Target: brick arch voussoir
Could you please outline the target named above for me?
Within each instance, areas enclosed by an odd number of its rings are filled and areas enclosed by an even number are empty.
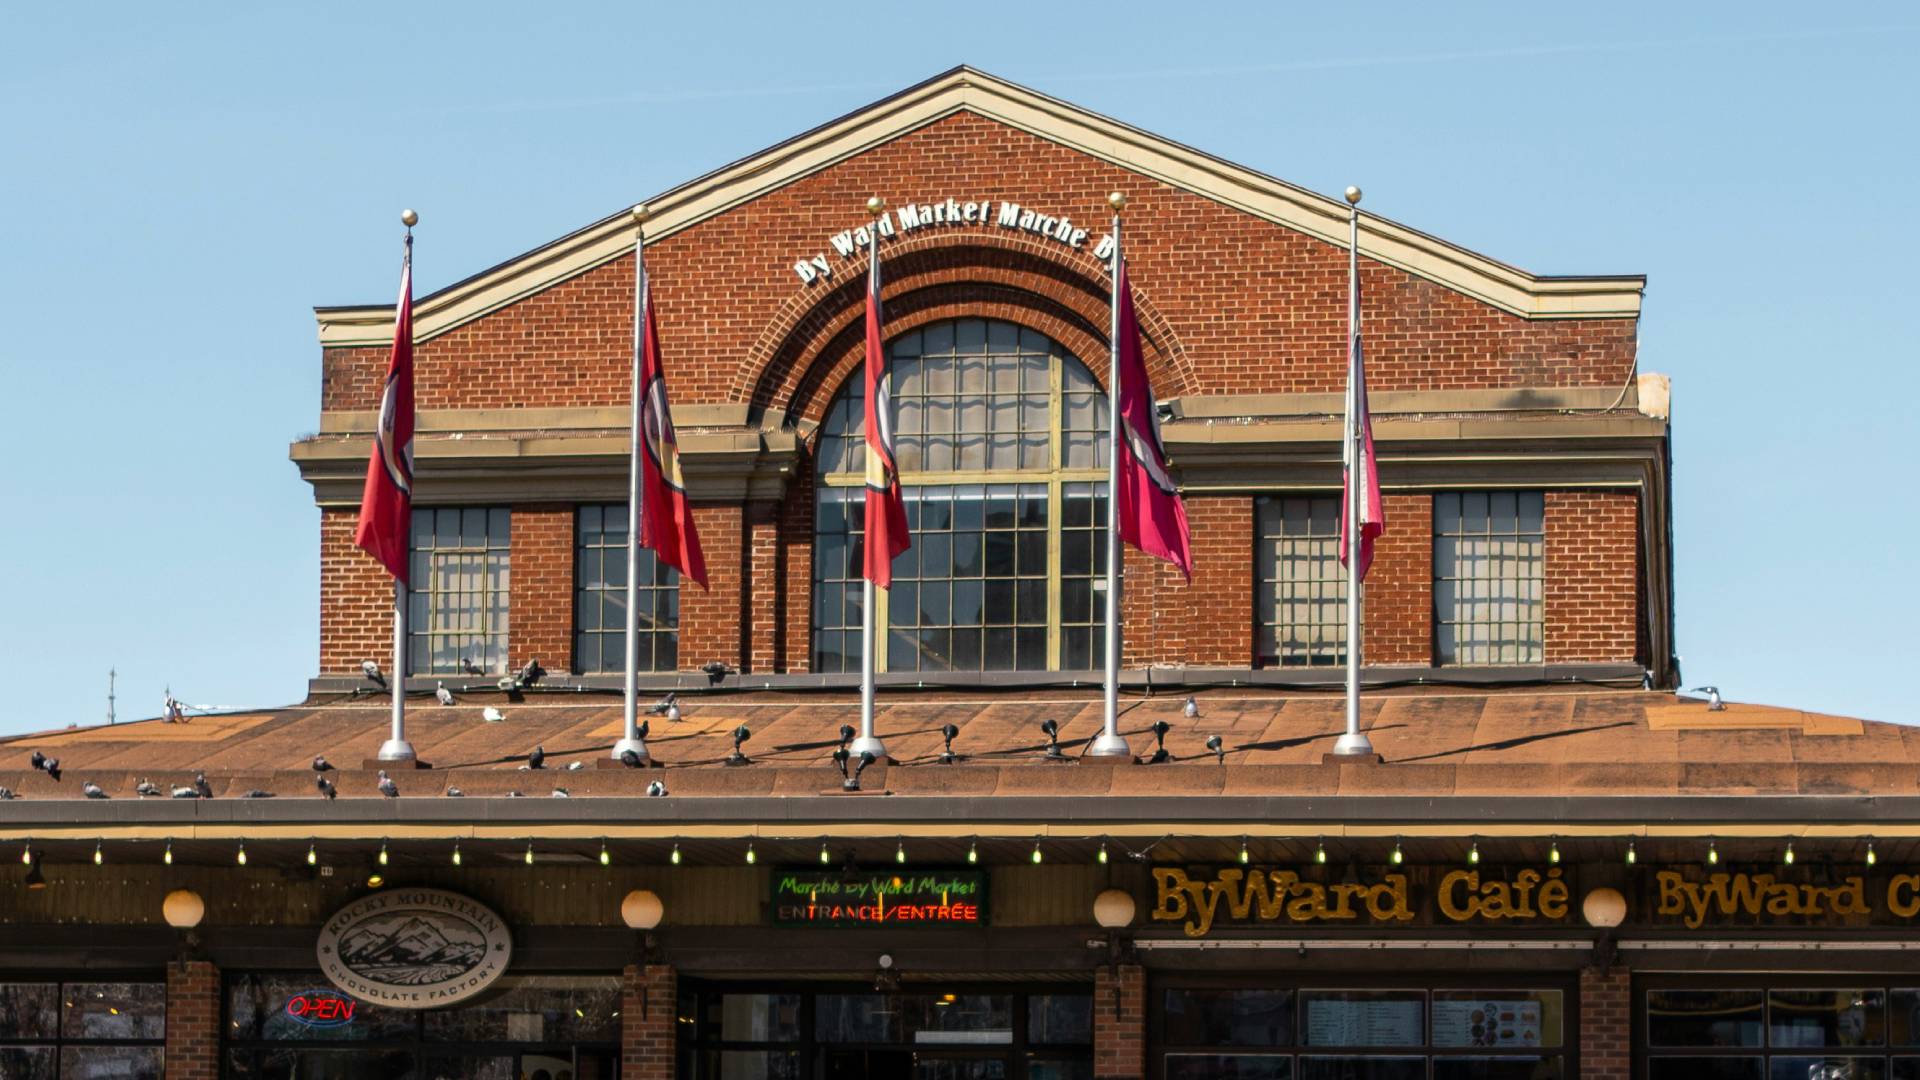
[[[1051,336],[1076,353],[1099,376],[1104,367],[1109,288],[1104,265],[1087,254],[1023,235],[946,232],[884,244],[883,299],[887,306],[889,336],[908,329],[901,321],[905,299],[928,290],[975,286],[981,302],[1012,302],[1003,290],[1029,294],[1027,317],[1013,319]],[[803,291],[784,303],[744,359],[734,382],[734,397],[762,407],[783,407],[794,417],[805,415],[810,390],[839,383],[828,375],[844,360],[844,338],[850,325],[858,329],[864,312],[865,276],[856,271],[825,291]],[[1195,392],[1197,384],[1185,350],[1149,295],[1135,285],[1135,303],[1142,330],[1149,375],[1163,396]],[[959,304],[946,317],[986,314],[981,307]],[[1091,335],[1069,331],[1072,325],[1093,328]],[[1034,318],[1055,324],[1056,335]]]

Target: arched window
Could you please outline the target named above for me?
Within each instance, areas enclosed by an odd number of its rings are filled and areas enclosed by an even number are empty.
[[[896,441],[914,546],[894,563],[893,589],[877,592],[879,622],[888,628],[875,665],[890,672],[1085,670],[1098,660],[1103,639],[1108,405],[1104,392],[1082,361],[1043,334],[1003,321],[961,318],[904,334],[891,344]],[[861,633],[862,499],[865,461],[862,378],[857,371],[832,405],[819,436],[812,625],[813,670],[823,672],[858,671]]]

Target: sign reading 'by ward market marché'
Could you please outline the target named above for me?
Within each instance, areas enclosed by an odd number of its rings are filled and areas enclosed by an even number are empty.
[[[986,873],[978,871],[867,872],[863,873],[776,870],[772,875],[772,903],[774,924],[785,927],[928,926],[979,926],[986,921]]]

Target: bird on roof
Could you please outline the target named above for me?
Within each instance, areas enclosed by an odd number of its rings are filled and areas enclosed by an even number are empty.
[[[316,787],[323,797],[329,800],[336,798],[336,789],[334,784],[323,775],[318,775],[316,779]]]
[[[205,772],[196,773],[193,784],[199,796],[203,798],[213,798],[213,793],[204,773]]]
[[[60,763],[58,758],[47,758],[43,766],[43,770],[53,779],[57,781],[60,779]]]
[[[567,763],[566,771],[579,771],[585,768],[584,763],[578,760]]]
[[[648,715],[666,715],[676,707],[677,695],[671,692],[648,708]]]
[[[82,790],[83,795],[90,799],[105,799],[109,797],[105,791],[95,782],[88,780],[83,783]]]
[[[504,721],[505,717],[504,713],[498,708],[491,706],[487,706],[483,709],[482,718],[484,722],[495,723]]]
[[[654,780],[647,787],[646,792],[649,797],[665,797],[668,793],[667,788],[663,781],[658,780]]]
[[[142,797],[162,795],[162,789],[143,777],[136,785],[136,794]]]
[[[8,801],[12,800],[16,797],[12,789],[4,786],[0,786],[0,801]]]
[[[522,797],[522,793],[517,790],[511,790],[506,793],[505,797],[514,798]]]
[[[1691,692],[1698,693],[1704,693],[1708,695],[1708,701],[1707,706],[1709,711],[1724,711],[1725,705],[1722,699],[1720,689],[1716,686],[1702,686],[1696,688]]]
[[[388,798],[397,798],[399,794],[398,787],[383,769],[377,773],[377,786],[382,795]]]
[[[624,767],[631,768],[638,768],[641,763],[637,752],[631,749],[626,749],[621,751],[619,759]]]
[[[449,786],[444,793],[445,797],[464,797],[464,792],[459,788],[455,786]]]
[[[463,656],[460,659],[460,665],[463,672],[469,675],[479,675],[484,674],[484,669],[470,658]]]
[[[36,750],[32,752],[30,759],[30,764],[33,769],[37,771],[44,771],[46,765],[47,757],[41,752]]]
[[[444,682],[437,683],[435,694],[440,705],[445,706],[450,706],[454,704],[455,700],[453,694],[445,686]]]
[[[199,791],[195,788],[191,786],[176,786],[171,789],[170,797],[177,799],[196,799],[200,797]]]
[[[650,732],[650,721],[642,718],[636,730],[636,734],[639,739],[643,740],[649,736]]]
[[[1196,699],[1192,696],[1188,696],[1185,700],[1182,710],[1183,716],[1188,719],[1192,719],[1198,717],[1200,711]]]
[[[529,769],[538,770],[544,767],[545,754],[542,746],[536,745],[528,757],[527,765]]]
[[[513,677],[515,682],[521,686],[527,686],[536,683],[546,672],[540,665],[537,658],[530,658],[528,662],[514,673]]]
[[[552,789],[552,797],[557,798],[569,798],[570,794],[566,788],[557,786]]]
[[[250,789],[239,797],[246,799],[273,798],[274,794],[263,789]]]
[[[363,673],[367,679],[382,688],[388,688],[388,683],[378,664],[371,660],[363,660],[361,666]]]
[[[323,756],[315,756],[312,762],[312,769],[317,773],[323,773],[332,769],[335,767]]]

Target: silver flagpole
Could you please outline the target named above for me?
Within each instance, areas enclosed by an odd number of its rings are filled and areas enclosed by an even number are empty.
[[[390,738],[384,742],[377,754],[378,760],[385,762],[417,762],[416,751],[405,736],[405,684],[407,673],[406,643],[408,628],[408,586],[396,576],[394,583],[394,631],[391,685],[391,723]],[[403,210],[401,218],[406,230],[403,264],[403,276],[409,296],[403,299],[410,303],[411,284],[412,226],[417,224],[418,216],[412,209]],[[403,549],[411,553],[411,486],[414,481],[409,477],[409,511],[406,517]]]
[[[1119,533],[1118,491],[1120,484],[1119,447],[1122,439],[1120,409],[1120,328],[1119,319],[1121,255],[1121,214],[1126,202],[1125,194],[1116,191],[1108,197],[1113,210],[1111,268],[1109,407],[1110,417],[1106,552],[1106,602],[1104,628],[1103,730],[1086,751],[1090,756],[1117,757],[1130,755],[1129,743],[1117,732],[1118,680],[1121,653],[1120,620],[1122,551]]]
[[[1355,342],[1359,327],[1357,264],[1360,188],[1348,187],[1345,194],[1350,206],[1348,364],[1344,427],[1345,551],[1347,570],[1347,650],[1345,732],[1334,744],[1335,755],[1366,755],[1374,753],[1371,741],[1359,728],[1361,641],[1361,582],[1359,570],[1359,481],[1363,470],[1361,431],[1357,422],[1359,401],[1355,366],[1358,358]]]
[[[630,751],[644,764],[651,758],[638,729],[637,694],[638,630],[637,606],[640,526],[642,507],[641,462],[643,431],[642,353],[648,305],[648,284],[644,262],[644,225],[649,209],[641,203],[630,211],[636,231],[634,248],[636,294],[632,358],[628,521],[626,551],[624,696],[623,701],[623,737],[614,744],[610,756],[619,760]]]
[[[885,744],[875,733],[875,609],[876,591],[874,581],[863,572],[860,733],[848,749],[854,756],[870,751],[876,759],[886,758]],[[877,296],[879,285],[878,249],[880,240],[879,217],[885,210],[885,200],[873,195],[866,204],[871,218],[869,250],[869,296]],[[876,379],[874,389],[876,418],[890,405],[890,398],[886,401],[878,400],[880,385]],[[863,513],[875,494],[871,483],[863,484]],[[875,538],[869,530],[862,540],[866,551],[871,552]],[[870,354],[862,361],[870,368],[879,359]],[[871,469],[873,450],[869,446],[867,453]],[[892,421],[889,416],[886,421],[890,430]]]

